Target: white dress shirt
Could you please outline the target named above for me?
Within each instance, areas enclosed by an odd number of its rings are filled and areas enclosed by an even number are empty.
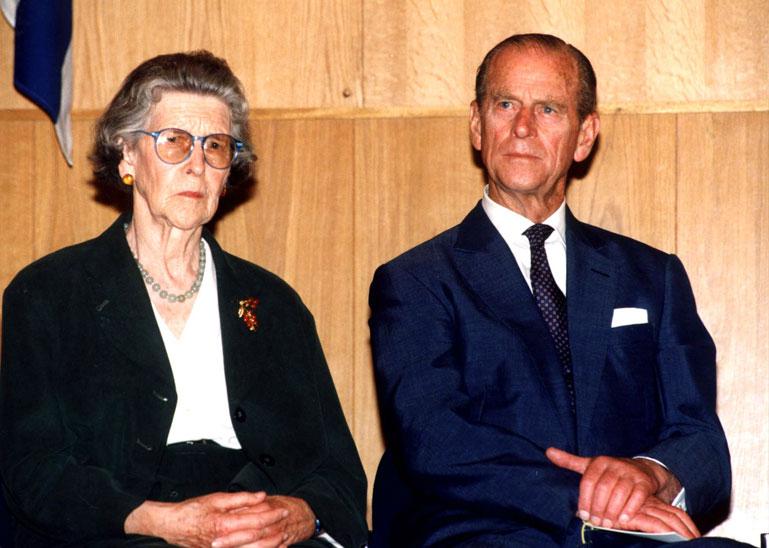
[[[515,259],[524,278],[531,289],[531,259],[529,239],[522,233],[535,224],[527,218],[497,203],[488,196],[488,184],[483,191],[482,206],[487,216],[509,247]],[[551,226],[554,230],[545,241],[545,250],[550,268],[555,281],[562,292],[566,296],[566,267],[565,216],[566,207],[565,200],[555,212],[542,223]]]
[[[167,444],[204,439],[210,439],[222,446],[234,449],[241,449],[231,421],[224,369],[223,352],[214,263],[208,244],[204,241],[206,264],[203,280],[192,309],[180,337],[176,337],[167,325],[153,304],[153,309],[171,366],[178,400],[168,437]]]

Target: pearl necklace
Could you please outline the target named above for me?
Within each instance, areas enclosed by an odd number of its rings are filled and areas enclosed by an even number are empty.
[[[199,262],[197,275],[191,287],[184,294],[176,295],[168,292],[160,286],[143,266],[136,255],[132,253],[134,259],[141,275],[146,284],[163,299],[167,299],[170,303],[182,303],[191,298],[198,292],[202,283],[205,270],[206,260],[206,254],[203,239],[201,238],[199,244]],[[128,224],[124,223],[124,229],[127,234],[128,228]]]

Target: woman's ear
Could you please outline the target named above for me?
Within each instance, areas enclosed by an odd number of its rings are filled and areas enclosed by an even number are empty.
[[[121,150],[122,154],[122,158],[118,166],[118,171],[121,177],[127,173],[132,174],[134,173],[135,157],[135,149],[129,146],[125,140],[121,137],[117,143]]]

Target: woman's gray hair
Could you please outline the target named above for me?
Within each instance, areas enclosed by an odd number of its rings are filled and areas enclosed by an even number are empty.
[[[124,80],[118,92],[96,123],[94,143],[89,158],[92,162],[95,179],[99,182],[128,189],[121,181],[118,167],[122,157],[123,146],[135,143],[139,136],[135,131],[144,129],[153,106],[161,100],[163,93],[167,91],[186,92],[220,98],[228,107],[231,120],[231,135],[245,145],[232,164],[227,184],[236,185],[250,178],[256,157],[253,153],[248,122],[249,107],[241,83],[224,60],[207,51],[201,50],[192,52],[161,55],[148,60],[136,67]]]

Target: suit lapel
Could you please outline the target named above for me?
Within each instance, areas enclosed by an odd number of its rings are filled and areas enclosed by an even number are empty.
[[[529,288],[519,269],[512,253],[496,229],[489,220],[479,203],[460,224],[454,254],[457,268],[472,292],[478,297],[480,306],[509,327],[513,334],[522,341],[522,347],[527,350],[537,368],[536,375],[541,379],[543,391],[549,395],[553,410],[559,419],[565,439],[571,447],[574,442],[573,424],[568,406],[568,397],[561,369],[551,337]]]
[[[569,336],[574,372],[578,422],[577,429],[579,446],[582,451],[589,449],[591,436],[590,429],[608,347],[616,281],[614,264],[601,250],[603,243],[587,233],[584,226],[567,209],[567,303]]]
[[[154,375],[173,388],[173,377],[165,349],[143,281],[132,256],[124,235],[123,224],[131,218],[124,214],[111,227],[95,240],[92,251],[86,258],[83,266],[86,274],[86,282],[92,289],[92,306],[104,336],[136,367],[137,378],[146,374]]]

